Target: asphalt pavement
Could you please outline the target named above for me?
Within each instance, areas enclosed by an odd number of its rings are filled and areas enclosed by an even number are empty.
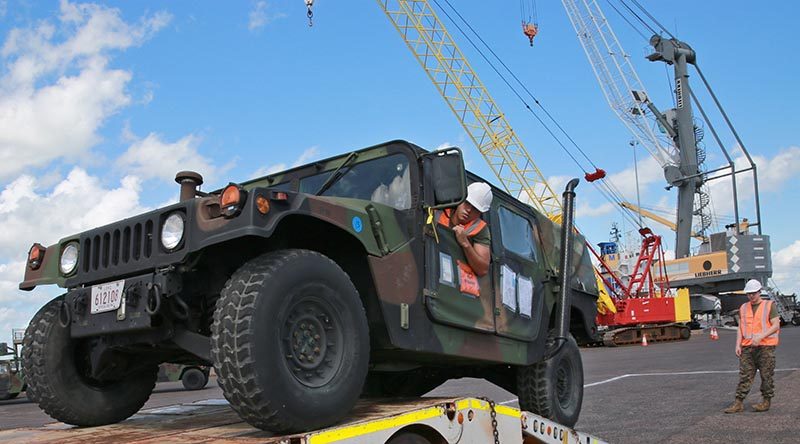
[[[689,341],[614,348],[589,348],[581,350],[585,377],[584,401],[581,416],[576,428],[601,438],[610,443],[776,443],[800,443],[800,341],[800,327],[788,327],[781,330],[781,343],[777,350],[776,394],[771,411],[764,413],[753,413],[749,405],[760,401],[758,378],[746,402],[747,412],[728,416],[721,411],[732,402],[738,378],[738,360],[734,354],[735,331],[719,329],[720,340],[711,340],[706,332],[697,330]],[[482,380],[466,378],[449,381],[426,396],[487,396],[504,405],[517,406],[515,395]],[[208,386],[201,391],[184,391],[180,382],[159,383],[144,409],[223,397],[213,377]],[[38,427],[53,421],[22,395],[18,400],[0,401],[0,430],[15,427]]]

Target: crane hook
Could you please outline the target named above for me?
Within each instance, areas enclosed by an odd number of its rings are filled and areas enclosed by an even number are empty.
[[[529,38],[530,46],[533,46],[533,42],[534,38],[538,33],[538,25],[534,23],[531,23],[523,21],[522,26],[524,35]]]
[[[305,0],[305,3],[307,7],[307,16],[309,20],[309,27],[313,27],[313,13],[312,8],[314,0]]]

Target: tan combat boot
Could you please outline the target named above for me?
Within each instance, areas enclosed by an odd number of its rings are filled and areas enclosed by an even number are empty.
[[[770,406],[770,401],[772,401],[768,398],[763,398],[762,402],[761,403],[752,405],[753,410],[756,412],[764,412],[769,410]]]
[[[737,398],[731,406],[724,410],[724,413],[728,414],[735,413],[743,412],[744,410],[743,404],[743,400]]]

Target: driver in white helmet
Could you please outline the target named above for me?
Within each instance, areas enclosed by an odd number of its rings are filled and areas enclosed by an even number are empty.
[[[475,182],[468,186],[466,200],[453,210],[444,210],[444,216],[439,219],[440,225],[445,225],[452,229],[470,267],[477,277],[485,276],[489,272],[491,239],[489,225],[481,219],[481,215],[490,210],[492,199],[491,187],[483,182]]]

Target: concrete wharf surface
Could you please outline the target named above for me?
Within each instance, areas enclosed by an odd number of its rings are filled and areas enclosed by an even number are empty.
[[[722,414],[722,410],[732,402],[738,378],[738,360],[734,354],[735,331],[719,329],[720,340],[712,341],[706,332],[696,330],[690,341],[614,348],[582,348],[585,379],[584,403],[577,429],[594,435],[612,443],[800,443],[800,327],[786,327],[781,330],[781,342],[777,351],[776,393],[771,411],[764,413],[753,413],[749,405],[760,401],[758,376],[746,404],[746,412],[733,415]],[[501,404],[518,407],[514,395],[482,380],[466,378],[449,381],[426,396],[487,396]],[[0,430],[19,427],[35,428],[54,422],[22,395],[18,400],[0,401]],[[180,382],[160,383],[143,409],[224,397],[213,378],[205,389],[191,392],[183,390]]]

